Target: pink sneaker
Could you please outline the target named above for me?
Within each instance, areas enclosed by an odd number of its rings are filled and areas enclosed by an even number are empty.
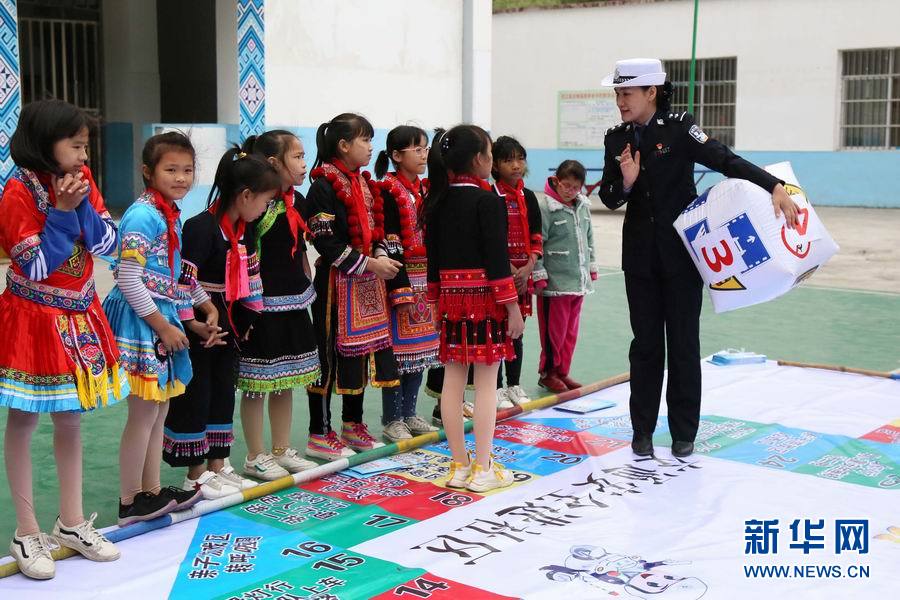
[[[342,427],[341,437],[344,443],[355,451],[366,451],[385,446],[384,444],[377,441],[374,437],[370,435],[366,426],[364,423],[345,424]]]
[[[334,431],[329,431],[328,434],[310,434],[305,452],[306,456],[321,458],[331,461],[352,456],[356,454],[342,442]]]

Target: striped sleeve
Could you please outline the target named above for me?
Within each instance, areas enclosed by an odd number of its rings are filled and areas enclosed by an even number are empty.
[[[115,253],[117,242],[117,228],[110,215],[106,213],[101,217],[89,202],[83,200],[75,210],[85,245],[92,254],[105,256]]]
[[[117,275],[117,285],[128,303],[138,316],[143,318],[158,310],[156,305],[142,279],[144,268],[142,264],[133,258],[127,258],[119,261]]]

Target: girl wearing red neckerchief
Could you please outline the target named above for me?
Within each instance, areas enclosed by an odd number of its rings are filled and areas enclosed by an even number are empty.
[[[206,499],[223,497],[257,485],[239,476],[227,462],[233,440],[233,416],[235,400],[235,369],[237,356],[262,308],[262,285],[254,235],[249,224],[261,216],[281,191],[281,177],[267,161],[234,147],[228,150],[219,162],[208,201],[208,209],[187,220],[184,226],[183,258],[196,266],[197,279],[217,309],[223,335],[216,343],[191,327],[188,335],[193,376],[183,396],[174,399],[165,423],[163,459],[171,466],[189,468],[182,489],[199,489]],[[182,314],[182,321],[190,318],[191,314]]]
[[[94,517],[85,520],[82,501],[81,413],[114,403],[127,393],[128,387],[110,327],[94,290],[93,255],[110,255],[116,250],[117,230],[88,167],[87,147],[94,120],[75,106],[59,100],[43,100],[24,106],[8,148],[16,169],[4,186],[0,206],[0,248],[11,258],[0,303],[0,407],[8,408],[4,438],[6,472],[17,526],[9,549],[23,575],[47,580],[56,574],[48,534],[41,532],[34,510],[31,441],[41,413],[51,413],[60,511],[51,535],[59,543],[96,562],[119,559],[119,550],[93,527]]]
[[[246,139],[243,149],[268,161],[281,176],[282,194],[252,226],[257,245],[263,289],[263,309],[246,343],[242,345],[238,368],[237,387],[244,392],[241,403],[241,420],[248,451],[243,467],[244,475],[269,481],[317,466],[314,462],[302,458],[291,443],[293,387],[306,387],[320,377],[319,358],[309,308],[315,297],[305,238],[309,230],[299,211],[306,199],[294,189],[305,181],[307,169],[303,144],[294,134],[285,130],[272,130]],[[266,397],[272,438],[271,453],[265,452],[263,438],[264,404]]]
[[[306,455],[333,460],[382,446],[369,432],[363,420],[363,396],[366,386],[395,387],[401,382],[391,347],[390,310],[385,283],[402,273],[402,263],[389,257],[385,239],[384,205],[379,186],[362,167],[371,161],[373,127],[364,117],[346,112],[321,125],[316,133],[317,155],[304,215],[311,231],[312,241],[319,254],[314,282],[317,297],[312,306],[322,371],[321,382],[309,388],[310,434]],[[330,398],[333,391],[343,396],[341,437],[331,429]]]
[[[163,430],[171,399],[183,393],[192,376],[185,326],[215,343],[219,336],[218,312],[197,282],[195,265],[182,259],[181,220],[177,203],[186,195],[194,181],[195,153],[190,140],[179,131],[152,136],[146,143],[142,155],[142,170],[146,191],[128,209],[122,219],[120,252],[115,269],[116,285],[102,304],[116,336],[131,389],[128,401],[128,417],[120,445],[120,482],[119,525],[148,520],[175,509],[186,508],[200,499],[200,493],[172,487],[161,488],[159,476],[163,447]],[[186,312],[195,303],[203,314],[201,319],[186,320]]]
[[[446,365],[441,398],[441,417],[452,456],[448,488],[465,488],[479,493],[512,485],[513,475],[492,460],[492,442],[496,417],[496,380],[499,362],[515,358],[511,341],[523,335],[524,323],[517,300],[518,296],[510,270],[506,236],[506,214],[502,203],[485,179],[490,173],[492,160],[490,136],[476,125],[459,125],[447,131],[437,130],[428,160],[430,186],[423,209],[426,249],[428,258],[427,295],[429,301],[436,303],[438,329],[440,333],[440,359]],[[462,406],[469,365],[474,365],[475,401],[474,416],[475,456],[471,457],[465,447]]]
[[[426,171],[428,135],[417,126],[401,125],[388,132],[385,149],[379,153],[375,168],[376,176],[382,179],[382,196],[385,208],[386,242],[391,257],[403,262],[406,276],[399,276],[387,282],[391,304],[391,328],[394,354],[397,360],[401,383],[399,387],[382,388],[384,437],[393,442],[436,431],[436,428],[416,414],[416,404],[425,369],[438,366],[439,337],[435,331],[433,310],[426,298],[427,259],[424,246],[423,231],[418,222],[425,187],[419,176]],[[391,163],[395,167],[393,172],[386,171]],[[400,302],[411,297],[412,303]]]
[[[116,269],[116,286],[103,303],[121,351],[131,390],[128,400],[128,416],[119,450],[120,492],[119,501],[119,525],[156,518],[163,513],[187,507],[201,499],[199,493],[172,487],[161,488],[158,471],[162,460],[163,428],[172,398],[182,395],[193,374],[184,327],[194,328],[214,343],[219,336],[219,313],[197,283],[195,266],[181,257],[181,218],[177,203],[188,193],[194,180],[194,148],[187,136],[178,131],[154,135],[144,144],[142,173],[146,190],[128,209],[122,219],[122,242]],[[185,310],[195,303],[204,315],[202,319],[184,323]]]
[[[532,316],[532,297],[534,290],[532,274],[535,264],[543,255],[541,213],[535,193],[524,187],[523,179],[527,168],[525,148],[514,138],[502,135],[494,142],[492,175],[495,181],[493,188],[496,194],[504,199],[507,215],[507,238],[511,270],[519,297],[519,303],[523,317]],[[529,398],[520,384],[523,356],[522,337],[514,341],[515,358],[505,364],[507,385],[503,386],[502,373],[498,373],[497,392],[498,408],[502,409],[527,402]]]

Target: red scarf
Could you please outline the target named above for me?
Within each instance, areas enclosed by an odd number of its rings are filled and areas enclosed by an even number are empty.
[[[219,225],[230,245],[230,250],[227,254],[225,274],[225,300],[231,302],[250,295],[249,284],[249,278],[246,265],[241,264],[247,260],[246,253],[242,259],[240,252],[239,241],[243,238],[247,223],[239,217],[236,230],[225,210],[219,221]],[[218,210],[219,202],[218,198],[208,210],[214,216]]]
[[[449,178],[449,184],[468,184],[473,185],[487,191],[491,191],[491,186],[486,180],[467,174],[461,174],[459,175],[451,175]]]
[[[299,232],[302,231],[308,235],[309,230],[305,222],[294,205],[295,195],[292,187],[283,193],[283,200],[286,211],[286,216],[292,236],[294,240],[294,245],[291,252],[293,258],[299,245]]]
[[[351,198],[344,200],[348,210],[348,220],[351,237],[358,239],[362,253],[367,254],[371,253],[373,235],[369,222],[368,210],[362,188],[360,169],[351,170],[339,159],[333,159],[332,164],[348,178],[351,184]]]
[[[415,200],[415,206],[417,211],[420,208],[422,201],[421,191],[422,187],[421,181],[417,175],[415,181],[411,182],[401,173],[399,171],[394,173],[394,175],[398,181],[402,184],[404,188],[412,194]]]
[[[528,216],[528,209],[526,204],[523,190],[524,188],[524,183],[523,179],[519,179],[515,187],[510,186],[502,181],[497,181],[496,185],[498,190],[504,195],[507,203],[515,201],[517,203],[524,247],[526,253],[530,258],[531,252],[531,247],[530,230]]]
[[[242,258],[238,241],[243,238],[247,223],[239,217],[236,231],[228,216],[228,211],[224,211],[219,220],[219,226],[229,242],[230,248],[226,255],[225,282],[225,299],[227,303],[227,309],[228,319],[234,333],[234,344],[238,343],[239,332],[233,320],[233,305],[235,301],[250,295],[248,269],[246,252]],[[220,200],[218,198],[208,210],[212,215],[216,214]]]
[[[154,204],[165,220],[167,228],[168,263],[170,267],[171,274],[173,279],[175,278],[174,257],[175,251],[180,249],[176,226],[179,214],[178,210],[173,203],[167,202],[159,191],[148,187],[147,192],[152,196]]]
[[[418,175],[412,183],[398,171],[391,174],[408,193],[412,195],[414,200],[414,206],[411,211],[404,205],[399,204],[401,199],[397,198],[400,217],[401,239],[404,251],[408,258],[425,257],[425,247],[416,243],[414,217],[420,213],[423,200],[421,195],[422,185]]]

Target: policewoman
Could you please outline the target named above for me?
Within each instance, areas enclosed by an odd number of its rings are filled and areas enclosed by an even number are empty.
[[[630,348],[630,409],[633,431],[632,450],[641,457],[653,455],[652,438],[659,412],[667,350],[668,376],[666,395],[673,456],[684,457],[691,454],[699,424],[701,393],[699,326],[703,286],[700,276],[672,223],[697,195],[693,175],[696,162],[728,177],[749,180],[771,193],[776,218],[783,213],[790,228],[797,224],[797,209],[780,180],[731,152],[725,145],[709,137],[688,113],[670,113],[672,87],[658,59],[631,59],[617,62],[615,72],[602,80],[603,87],[613,87],[623,123],[608,130],[605,139],[605,163],[599,194],[604,205],[614,210],[627,203],[623,232],[622,259],[633,339]]]

